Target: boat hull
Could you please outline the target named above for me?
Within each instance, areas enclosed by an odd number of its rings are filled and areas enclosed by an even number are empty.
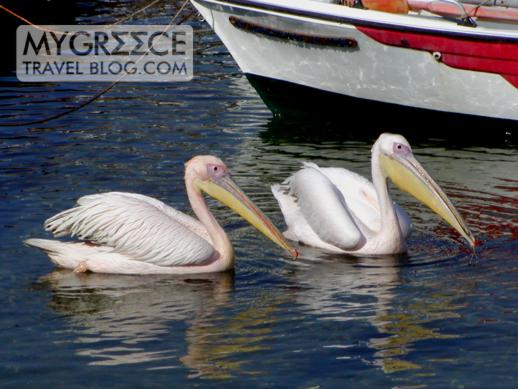
[[[404,33],[415,28],[428,35],[433,34],[442,25],[435,21],[413,26],[405,17],[414,24],[416,18],[387,14],[302,0],[298,2],[299,8],[290,10],[287,5],[281,7],[263,3],[218,1],[212,0],[191,0],[223,42],[244,73],[287,82],[349,97],[429,110],[473,115],[514,120],[518,120],[518,83],[512,74],[472,70],[455,67],[441,60],[443,53],[413,46],[409,48],[403,36],[398,47],[393,40],[383,41],[383,29]],[[492,38],[518,48],[518,36],[510,32],[506,37],[483,34],[476,30],[476,36],[470,29],[448,21],[450,30],[441,29],[441,34],[446,34],[448,39],[458,39],[469,42],[474,38],[486,42]],[[304,13],[300,7],[312,3],[319,7],[319,13]],[[473,61],[462,52],[460,58],[471,66]],[[366,32],[370,28],[382,33],[375,37]],[[508,68],[514,69],[512,56]],[[363,12],[370,18],[361,18]],[[274,4],[285,4],[281,1]],[[474,59],[479,57],[475,52]]]

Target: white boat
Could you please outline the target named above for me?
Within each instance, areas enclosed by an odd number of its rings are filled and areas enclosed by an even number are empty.
[[[518,8],[482,7],[458,3],[454,0],[407,0],[410,7],[409,13],[400,14],[352,7],[313,0],[191,0],[225,45],[243,72],[249,76],[292,84],[364,101],[371,101],[398,106],[518,121]]]

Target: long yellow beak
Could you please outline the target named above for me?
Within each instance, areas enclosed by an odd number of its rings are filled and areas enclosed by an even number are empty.
[[[298,256],[298,252],[290,246],[281,233],[273,224],[243,192],[233,181],[230,176],[226,175],[216,180],[209,180],[205,181],[199,180],[195,183],[199,188],[211,196],[229,207],[246,220],[268,238],[281,247],[286,250],[295,258]]]
[[[391,157],[381,154],[380,162],[383,170],[388,177],[402,190],[410,194],[440,216],[464,237],[473,248],[475,245],[475,239],[464,221],[447,196],[416,159],[411,155]]]

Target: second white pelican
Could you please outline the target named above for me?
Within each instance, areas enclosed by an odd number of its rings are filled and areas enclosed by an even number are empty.
[[[344,168],[321,168],[313,163],[305,163],[302,169],[291,176],[282,184],[272,186],[272,191],[279,204],[288,228],[284,234],[289,239],[333,252],[373,255],[402,253],[407,250],[405,239],[409,236],[411,229],[411,221],[407,213],[390,199],[387,180],[389,178],[401,189],[409,193],[429,207],[446,221],[474,246],[476,241],[464,221],[445,194],[415,158],[408,142],[403,136],[387,133],[380,136],[371,149],[372,183],[363,177]]]
[[[279,231],[239,188],[231,179],[228,169],[220,159],[213,156],[196,156],[185,164],[185,182],[189,200],[198,220],[182,213],[155,199],[140,194],[113,192],[80,197],[75,207],[64,211],[45,221],[45,229],[58,237],[70,235],[86,242],[66,242],[42,239],[28,239],[24,243],[44,250],[56,265],[80,272],[90,271],[100,273],[133,274],[180,274],[217,272],[232,269],[234,264],[234,251],[229,239],[208,208],[201,192],[205,192],[228,206],[274,242],[295,256],[297,252],[291,248]]]

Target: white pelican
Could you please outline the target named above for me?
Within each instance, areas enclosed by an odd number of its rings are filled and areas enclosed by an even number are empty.
[[[201,192],[205,192],[230,207],[274,242],[296,256],[297,252],[287,243],[282,235],[268,219],[248,198],[231,179],[228,169],[221,160],[213,156],[197,156],[185,163],[185,181],[188,197],[193,210],[199,220],[184,214],[155,199],[140,194],[114,192],[84,196],[79,199],[75,207],[64,211],[46,220],[45,229],[58,237],[70,235],[86,242],[67,242],[39,239],[28,239],[24,243],[44,250],[56,265],[80,272],[89,271],[99,273],[134,274],[180,274],[217,272],[232,269],[234,264],[234,251],[228,237],[207,207]]]
[[[288,228],[284,235],[290,239],[307,245],[324,249],[331,252],[374,255],[403,253],[407,250],[405,240],[411,232],[411,221],[407,214],[390,199],[387,183],[388,177],[401,189],[409,193],[432,209],[461,234],[474,248],[475,240],[465,223],[446,195],[434,181],[415,158],[408,142],[403,136],[392,134],[381,134],[371,149],[372,183],[363,177],[344,168],[321,168],[313,163],[305,163],[302,168],[281,184],[272,186],[272,191],[279,204]]]

